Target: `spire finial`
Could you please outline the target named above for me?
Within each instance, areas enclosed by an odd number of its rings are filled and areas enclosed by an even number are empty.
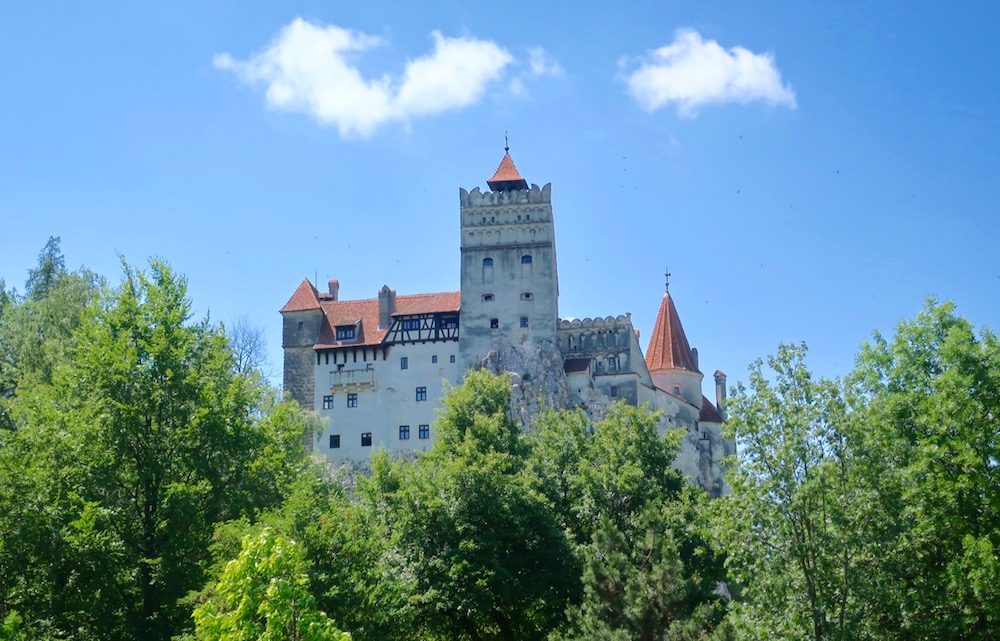
[[[669,268],[665,268],[665,292],[669,292],[669,279],[671,275],[670,271],[669,273]]]
[[[509,153],[509,149],[508,134],[506,130],[505,131],[505,153]]]

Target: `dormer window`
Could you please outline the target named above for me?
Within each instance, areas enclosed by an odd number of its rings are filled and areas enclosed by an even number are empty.
[[[340,341],[355,340],[355,326],[338,326],[336,329],[336,339]]]
[[[489,257],[483,259],[483,266],[485,267],[489,267],[493,266],[493,258]]]

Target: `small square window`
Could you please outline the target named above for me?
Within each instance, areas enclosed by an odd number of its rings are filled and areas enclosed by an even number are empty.
[[[534,297],[533,296],[532,292],[523,292],[519,297],[523,300],[530,300]]]
[[[408,369],[408,358],[406,357],[401,357],[400,360],[400,370],[404,370]]]
[[[525,328],[529,327],[529,320],[527,316],[524,316],[520,317],[520,326],[521,328]]]
[[[679,386],[673,386],[673,392],[675,395],[679,395],[681,391]]]
[[[490,302],[494,300],[494,295],[492,294],[484,294],[481,299],[485,302]]]
[[[456,361],[456,356],[454,355],[450,355],[449,360],[450,358],[450,363],[455,363]]]
[[[497,318],[492,318],[490,321],[490,328],[493,329],[498,329],[499,327],[499,322]]]
[[[347,396],[347,408],[356,408],[358,403],[358,395],[355,393],[349,393]]]
[[[340,449],[340,434],[329,434],[329,449]]]
[[[532,262],[532,257],[529,255],[523,255],[521,258],[521,263],[524,264],[531,264]]]
[[[438,358],[437,355],[432,355],[432,363],[436,363],[438,362]]]
[[[361,447],[370,447],[372,444],[372,434],[369,432],[361,434]]]
[[[333,397],[334,396],[330,395],[323,396],[322,406],[324,410],[328,410],[333,409]]]
[[[410,436],[410,427],[407,425],[400,425],[399,428],[399,440],[409,440]]]
[[[493,266],[493,258],[489,257],[483,259],[483,266],[485,267],[489,266]]]
[[[419,425],[419,431],[418,433],[419,439],[429,439],[429,425]]]
[[[416,387],[416,401],[427,401],[427,394],[426,387]]]

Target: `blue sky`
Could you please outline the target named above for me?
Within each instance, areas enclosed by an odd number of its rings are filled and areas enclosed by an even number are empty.
[[[0,278],[19,288],[49,235],[60,235],[68,266],[84,265],[118,282],[119,254],[137,265],[159,255],[187,276],[197,312],[228,323],[244,315],[266,332],[275,373],[280,371],[280,308],[303,277],[340,280],[342,298],[371,297],[385,283],[401,294],[459,289],[458,188],[484,187],[502,156],[505,130],[516,165],[529,182],[553,185],[563,318],[630,313],[646,344],[662,293],[665,265],[672,271],[671,289],[691,343],[700,350],[703,369],[743,379],[750,360],[773,352],[779,341],[807,341],[813,369],[828,377],[849,371],[860,340],[916,313],[927,295],[953,300],[972,323],[997,327],[1000,314],[1000,83],[998,79],[1000,5],[992,3],[628,3],[400,3],[22,3],[0,9]]]

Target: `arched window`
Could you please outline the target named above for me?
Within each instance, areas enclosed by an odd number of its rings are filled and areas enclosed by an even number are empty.
[[[484,267],[493,266],[493,259],[490,257],[488,257],[483,259],[483,265]]]
[[[529,255],[523,255],[521,258],[521,263],[524,264],[531,264],[532,262],[532,257]]]

